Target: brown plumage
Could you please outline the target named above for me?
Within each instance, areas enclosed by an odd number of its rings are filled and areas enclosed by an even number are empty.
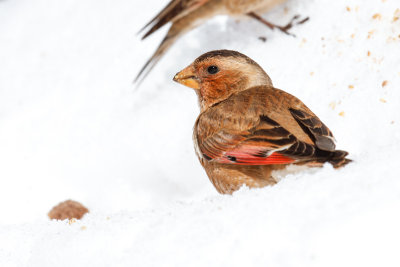
[[[258,15],[287,0],[284,0],[196,0],[171,0],[169,4],[148,23],[140,30],[142,31],[149,27],[147,32],[143,35],[142,39],[144,39],[171,21],[172,24],[167,34],[153,55],[146,63],[140,71],[135,80],[137,82],[145,77],[177,39],[192,29],[198,26],[208,19],[218,15],[228,15],[236,17],[248,16],[257,20],[264,24],[271,29],[277,29],[287,34],[291,34],[287,31],[292,27],[293,22],[300,17],[296,16],[285,26],[279,26],[269,22]],[[297,22],[297,24],[304,23],[307,19]]]
[[[260,187],[277,183],[271,175],[272,171],[284,168],[287,164],[306,164],[310,166],[319,166],[326,162],[330,163],[336,168],[346,164],[351,161],[345,158],[348,153],[340,150],[335,150],[334,137],[326,125],[305,105],[297,98],[281,90],[274,88],[270,78],[258,64],[246,56],[235,51],[223,50],[209,52],[201,56],[174,77],[175,81],[195,89],[198,96],[201,112],[195,123],[193,136],[197,155],[209,178],[220,193],[231,193],[245,184],[250,187]]]

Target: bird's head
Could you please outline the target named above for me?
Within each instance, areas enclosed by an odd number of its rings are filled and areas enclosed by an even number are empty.
[[[256,86],[267,85],[272,86],[271,80],[262,68],[258,64],[248,57],[238,52],[229,50],[218,50],[208,52],[200,56],[190,65],[175,75],[173,80],[194,89],[198,95],[201,109],[203,110],[217,103],[226,99],[233,94],[250,88]]]

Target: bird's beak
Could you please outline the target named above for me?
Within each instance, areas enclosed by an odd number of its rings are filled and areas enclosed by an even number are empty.
[[[196,77],[194,73],[194,69],[192,65],[190,65],[184,69],[176,74],[173,79],[175,81],[196,90],[200,89],[200,83],[198,77]]]

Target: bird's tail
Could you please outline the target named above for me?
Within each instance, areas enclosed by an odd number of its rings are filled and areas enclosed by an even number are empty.
[[[154,53],[141,69],[137,75],[134,81],[134,83],[140,84],[146,77],[154,67],[161,58],[169,49],[173,44],[180,36],[182,34],[172,34],[168,33],[167,35],[160,44]]]
[[[348,154],[348,152],[341,150],[336,150],[332,152],[331,151],[329,158],[328,157],[328,162],[332,164],[334,168],[340,168],[353,161],[351,159],[347,159],[346,157]]]
[[[318,150],[317,153],[316,157],[311,160],[297,163],[298,165],[302,165],[304,164],[310,167],[322,167],[324,163],[328,162],[335,168],[340,168],[353,161],[352,160],[345,157],[348,155],[348,152],[342,150],[326,151]]]

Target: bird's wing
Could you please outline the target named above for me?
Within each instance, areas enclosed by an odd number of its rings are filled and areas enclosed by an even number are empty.
[[[145,33],[142,39],[144,39],[163,26],[169,22],[173,22],[185,16],[197,8],[203,5],[207,2],[213,0],[173,0],[168,3],[166,7],[162,10],[149,22],[139,31],[141,31],[148,27],[152,25],[150,29]]]
[[[222,163],[252,165],[283,164],[317,160],[328,157],[335,148],[332,133],[300,100],[278,89],[253,88],[237,94],[218,104],[200,115],[195,126],[195,135],[200,154],[204,159]]]
[[[292,108],[289,108],[290,111],[293,117],[298,123],[302,128],[304,132],[308,134],[318,148],[323,150],[330,151],[334,151],[335,147],[334,138],[332,133],[326,125],[316,116],[312,112],[311,114],[304,110]]]

